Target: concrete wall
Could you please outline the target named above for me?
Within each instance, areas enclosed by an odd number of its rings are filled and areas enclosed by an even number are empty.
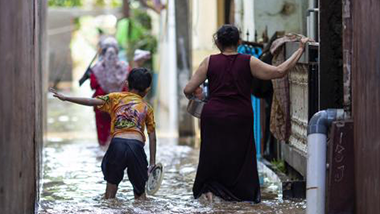
[[[257,40],[261,39],[263,34],[267,28],[269,38],[277,31],[284,31],[287,33],[295,33],[306,34],[306,11],[308,8],[308,0],[254,0],[256,1],[248,0],[234,0],[234,24],[241,29],[241,36],[243,40],[251,41],[255,41],[255,33],[257,33]],[[248,31],[249,36],[246,35]]]
[[[201,1],[193,0],[191,3],[192,16],[192,66],[193,70],[196,70],[203,59],[213,53],[218,53],[218,50],[214,44],[213,38],[213,34],[217,31],[220,26],[218,26],[218,13],[217,9],[218,7],[218,3],[222,5],[222,2],[218,2],[215,0]]]
[[[182,0],[180,1],[176,1],[175,8],[176,30],[177,71],[178,86],[178,121],[179,143],[186,144],[192,144],[193,140],[194,132],[193,118],[187,111],[188,100],[183,93],[183,89],[188,82],[192,74],[191,65],[191,59],[192,55],[191,46],[191,19],[192,21],[190,6],[190,0]]]
[[[193,74],[198,68],[201,62],[209,55],[219,53],[219,51],[214,43],[213,36],[221,25],[224,24],[222,14],[224,15],[223,7],[224,1],[220,0],[209,0],[205,1],[197,0],[191,0],[191,8],[192,22],[191,35],[192,43],[191,47],[192,51],[192,67]],[[196,146],[200,146],[200,137],[199,120],[194,118],[194,126],[196,137]]]
[[[258,39],[260,39],[267,26],[268,32],[268,37],[270,37],[277,31],[284,31],[287,33],[295,33],[306,34],[306,12],[308,5],[308,0],[254,0],[254,10],[255,30],[257,31],[257,35]],[[250,38],[253,39],[253,35],[250,31]],[[244,36],[243,39],[247,39]]]
[[[0,49],[2,53],[0,60],[1,77],[0,82],[0,153],[1,160],[0,165],[0,213],[33,213],[38,199],[40,160],[42,147],[44,92],[46,81],[46,68],[44,51],[45,47],[45,20],[46,0],[15,0],[9,1],[1,0],[0,5]]]
[[[61,81],[72,81],[72,76],[73,63],[70,46],[72,34],[75,29],[74,18],[73,14],[67,9],[49,9],[47,19],[48,38],[49,44],[49,73],[49,82],[53,83],[57,83]]]
[[[196,1],[192,0],[192,18],[193,16],[192,23],[192,46],[194,50],[203,49],[209,50],[214,48],[212,35],[216,32],[218,28],[217,23],[217,0],[201,1]]]
[[[154,29],[157,29],[157,25],[159,31],[158,58],[156,66],[159,68],[159,72],[157,94],[156,100],[154,106],[156,114],[156,119],[158,131],[158,135],[161,137],[169,136],[170,137],[178,137],[178,99],[177,76],[177,63],[176,40],[176,36],[175,27],[176,23],[175,16],[175,0],[167,0],[167,9],[162,11],[161,15],[154,20],[153,25],[155,25]]]
[[[237,26],[241,31],[241,37],[243,40],[250,41],[254,41],[255,37],[255,25],[261,20],[255,19],[256,12],[255,9],[255,4],[257,4],[257,2],[249,0],[235,0],[234,3],[234,16],[235,26]],[[249,36],[246,36],[248,32]]]

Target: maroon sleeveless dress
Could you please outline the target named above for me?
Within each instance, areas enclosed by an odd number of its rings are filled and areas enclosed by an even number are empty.
[[[199,197],[204,193],[211,192],[215,195],[229,201],[251,201],[259,204],[261,198],[259,181],[257,168],[256,155],[253,132],[253,112],[251,102],[251,90],[252,76],[249,64],[251,56],[239,54],[233,55],[227,55],[220,54],[210,56],[207,77],[209,81],[209,99],[207,103],[204,107],[201,116],[201,140],[200,157],[196,177],[193,188],[193,193],[195,198]]]

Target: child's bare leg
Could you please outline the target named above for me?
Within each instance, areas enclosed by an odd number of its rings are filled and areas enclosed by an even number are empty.
[[[146,200],[147,199],[146,194],[147,193],[143,193],[143,194],[139,196],[135,194],[134,195],[135,199],[138,200]]]
[[[105,199],[115,198],[118,187],[117,185],[113,184],[107,182],[106,190],[105,195]]]
[[[205,195],[207,200],[210,202],[214,201],[213,200],[213,196],[212,192],[207,192]]]

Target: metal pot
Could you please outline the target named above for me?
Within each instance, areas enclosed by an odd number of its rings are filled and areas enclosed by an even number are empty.
[[[187,108],[188,113],[189,113],[193,116],[197,118],[200,118],[205,102],[196,98],[192,98],[191,100],[190,98]]]

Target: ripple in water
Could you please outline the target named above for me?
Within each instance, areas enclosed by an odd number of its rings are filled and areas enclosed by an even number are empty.
[[[297,213],[304,213],[304,201],[299,202],[283,201],[278,198],[279,190],[277,183],[270,183],[269,178],[264,178],[265,186],[262,190],[263,200],[260,204],[228,202],[217,199],[211,204],[203,199],[195,200],[192,195],[192,186],[195,176],[198,158],[199,150],[186,146],[176,145],[160,138],[157,151],[157,160],[164,165],[164,179],[160,189],[155,196],[150,196],[148,201],[135,201],[131,185],[128,180],[126,174],[119,188],[116,199],[104,200],[103,195],[106,183],[103,179],[100,164],[104,151],[93,142],[83,142],[68,141],[47,143],[44,152],[43,190],[41,196],[39,213],[61,213],[137,213],[141,214],[148,213]],[[149,152],[147,145],[145,152]]]
[[[119,187],[116,199],[103,200],[106,183],[103,178],[100,166],[104,153],[104,149],[99,148],[94,136],[96,137],[93,111],[92,109],[57,101],[49,98],[48,127],[48,133],[53,133],[46,144],[43,153],[43,164],[42,189],[39,204],[39,213],[44,214],[85,213],[117,214],[126,213],[250,213],[292,213],[296,214],[305,213],[305,202],[281,201],[281,187],[277,181],[259,165],[259,169],[262,183],[262,204],[226,202],[216,199],[214,203],[208,203],[205,199],[195,200],[192,195],[192,187],[198,162],[199,150],[186,146],[177,145],[175,139],[159,139],[157,147],[157,161],[162,163],[164,167],[164,178],[160,189],[155,196],[150,196],[148,201],[135,201],[131,185],[125,176]],[[148,143],[145,148],[149,157]]]

